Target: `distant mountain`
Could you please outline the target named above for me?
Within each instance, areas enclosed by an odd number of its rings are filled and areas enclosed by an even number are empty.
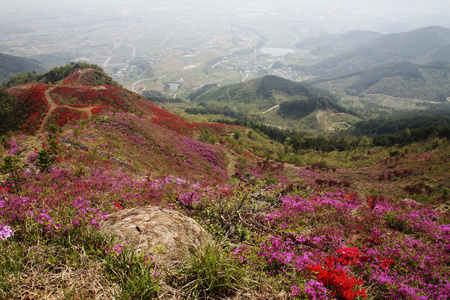
[[[104,112],[126,112],[136,114],[142,118],[149,119],[155,124],[180,134],[188,136],[198,136],[206,129],[213,133],[219,135],[234,131],[236,127],[221,124],[199,123],[193,123],[179,116],[173,114],[161,108],[139,95],[114,84],[114,81],[97,66],[95,68],[77,69],[78,64],[71,64],[64,67],[54,69],[49,72],[35,76],[41,81],[23,84],[11,87],[6,90],[8,97],[0,93],[0,134],[4,134],[10,130],[20,130],[25,133],[32,134],[46,132],[53,123],[61,127],[68,124],[72,124],[75,120],[86,119]],[[11,116],[20,120],[20,122],[12,122]],[[62,75],[69,73],[64,79]]]
[[[253,104],[262,111],[270,108],[284,101],[296,99],[324,98],[336,100],[334,95],[325,90],[316,88],[308,84],[304,83],[295,82],[276,76],[268,75],[241,83],[205,89],[200,94],[196,93],[195,97],[191,97],[192,101],[197,103],[208,102],[220,102],[236,104]]]
[[[29,72],[30,71],[34,71],[39,73],[47,71],[38,61],[26,58],[0,53],[0,83],[4,82],[10,79],[12,75]]]
[[[353,50],[333,57],[311,67],[310,72],[313,74],[321,77],[342,75],[363,70],[376,65],[394,62],[402,62],[425,63],[438,60],[443,61],[450,61],[450,29],[434,26],[403,33],[385,35],[358,46]]]
[[[353,73],[329,79],[318,79],[309,82],[314,86],[327,89],[331,88],[333,92],[344,92],[350,95],[356,95],[361,93],[372,94],[380,94],[389,95],[395,97],[433,101],[446,102],[448,97],[450,97],[450,62],[435,62],[422,65],[406,62],[392,63],[379,65],[360,72]]]
[[[304,51],[309,51],[311,54],[321,56],[327,56],[334,55],[348,51],[353,50],[357,45],[371,41],[382,36],[382,33],[371,31],[367,31],[355,30],[346,33],[335,35],[337,34],[328,34],[317,37],[307,39],[300,41],[295,44],[295,47]]]

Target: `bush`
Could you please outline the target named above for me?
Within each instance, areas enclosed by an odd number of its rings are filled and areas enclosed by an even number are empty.
[[[246,269],[235,262],[233,258],[218,245],[211,241],[205,243],[204,249],[196,248],[187,253],[183,266],[178,272],[185,282],[183,289],[188,297],[197,298],[206,298],[218,296],[230,296],[243,287],[249,281],[246,277]]]

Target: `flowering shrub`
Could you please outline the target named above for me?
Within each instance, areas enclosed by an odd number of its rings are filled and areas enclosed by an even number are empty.
[[[39,83],[34,83],[32,84],[28,84],[23,86],[23,88],[12,88],[7,91],[9,94],[18,98],[18,101],[22,102],[27,109],[24,113],[23,118],[23,123],[21,129],[21,131],[28,134],[32,133],[38,129],[42,122],[44,117],[48,111],[49,107],[49,104],[45,96],[45,90],[50,86],[45,84]]]
[[[257,262],[267,274],[281,278],[293,296],[305,295],[313,299],[323,299],[327,297],[335,297],[346,299],[373,297],[391,298],[397,295],[410,299],[423,299],[427,298],[440,299],[450,291],[450,284],[447,277],[443,280],[442,273],[444,269],[448,271],[446,264],[450,257],[447,245],[450,240],[449,226],[438,221],[443,215],[427,207],[404,201],[394,204],[380,197],[369,208],[365,198],[359,198],[356,194],[346,195],[340,192],[304,197],[297,195],[286,195],[281,198],[282,204],[280,208],[264,216],[264,221],[269,227],[281,230],[285,234],[269,237],[254,249],[235,250],[236,259],[242,262],[251,263],[252,252],[264,259]],[[308,280],[308,285],[299,282],[299,277]],[[403,232],[416,234],[414,238],[406,236]],[[309,282],[313,282],[316,288],[312,288]],[[312,225],[314,229],[304,230]],[[323,285],[316,285],[318,280]],[[369,291],[365,286],[371,287]]]
[[[67,77],[67,78],[63,80],[63,84],[66,85],[72,85],[76,84],[76,83],[79,78],[81,74],[81,70],[77,70],[73,72]]]
[[[349,277],[346,272],[342,269],[336,268],[336,262],[332,256],[328,257],[323,265],[318,264],[310,267],[310,270],[316,273],[317,278],[327,287],[332,290],[331,295],[334,297],[339,296],[347,300],[354,299],[360,296],[363,298],[367,298],[365,289],[361,289],[356,286],[361,286],[363,282],[362,279],[357,280],[353,277]]]
[[[49,122],[57,125],[61,127],[67,124],[71,124],[76,120],[88,117],[86,112],[73,109],[66,107],[57,107],[52,113],[49,119]]]
[[[96,115],[100,113],[100,112],[104,112],[108,111],[108,106],[104,105],[100,105],[98,106],[97,106],[92,109],[91,108],[91,113],[92,115]]]

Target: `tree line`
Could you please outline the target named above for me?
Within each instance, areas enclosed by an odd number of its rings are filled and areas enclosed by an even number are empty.
[[[389,133],[375,135],[370,137],[366,135],[356,135],[347,133],[344,135],[308,135],[308,133],[291,130],[285,130],[277,127],[264,124],[260,122],[218,120],[218,122],[242,126],[249,128],[271,139],[279,142],[291,147],[294,153],[298,153],[304,150],[327,151],[348,151],[357,147],[383,146],[385,147],[397,145],[406,145],[415,142],[426,140],[431,137],[450,139],[450,123],[444,123],[437,125],[431,125],[413,129],[408,128]]]

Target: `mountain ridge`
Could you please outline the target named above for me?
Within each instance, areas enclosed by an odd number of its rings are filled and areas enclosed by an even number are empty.
[[[406,61],[416,63],[425,63],[437,60],[450,61],[449,48],[450,50],[450,29],[437,26],[433,26],[402,33],[388,34],[365,43],[361,44],[353,50],[327,59],[322,62],[312,66],[309,71],[316,76],[336,76],[363,70],[369,67],[385,63],[398,62]]]
[[[337,93],[344,92],[349,95],[357,95],[361,93],[372,94],[382,94],[397,97],[430,101],[446,102],[450,94],[450,89],[447,84],[450,79],[450,62],[433,62],[426,64],[416,64],[408,62],[397,62],[379,65],[369,68],[366,70],[326,79],[315,79],[308,82],[314,86],[330,90]]]

